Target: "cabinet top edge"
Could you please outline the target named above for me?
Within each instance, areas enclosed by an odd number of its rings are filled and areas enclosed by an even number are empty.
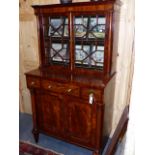
[[[40,68],[33,70],[25,73],[26,76],[34,77],[42,79],[46,79],[48,80],[61,82],[66,83],[74,83],[83,85],[87,85],[91,87],[104,88],[109,80],[109,78],[107,82],[107,80],[103,80],[102,78],[98,78],[92,77],[85,75],[76,75],[69,73],[71,74],[67,73],[69,74],[59,73],[53,72],[46,69],[38,69]]]
[[[58,7],[67,7],[82,6],[90,6],[97,5],[95,6],[99,5],[110,4],[115,5],[113,4],[117,1],[115,0],[104,0],[106,1],[94,2],[79,2],[64,4],[53,4],[41,5],[43,4],[40,5],[36,4],[38,5],[33,5],[31,6],[35,9],[44,8],[48,8],[51,7],[49,8]]]

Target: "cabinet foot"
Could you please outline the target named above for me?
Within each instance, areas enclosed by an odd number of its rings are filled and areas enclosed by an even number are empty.
[[[39,133],[37,129],[33,129],[32,132],[36,143],[38,143],[39,137]]]
[[[101,155],[99,151],[93,151],[93,154],[91,155]]]

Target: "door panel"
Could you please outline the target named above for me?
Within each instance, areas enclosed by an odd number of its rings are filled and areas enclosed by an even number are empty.
[[[63,133],[63,104],[61,99],[58,95],[45,93],[41,93],[37,95],[37,97],[39,100],[37,104],[37,108],[38,122],[39,128],[45,132],[49,133],[50,134],[59,135]]]
[[[96,122],[96,105],[91,105],[85,101],[74,98],[76,99],[73,99],[69,98],[68,101],[68,105],[67,103],[68,109],[67,107],[68,131],[69,137],[70,137],[72,141],[79,142],[82,144],[87,144],[91,145],[94,144],[95,140],[95,137],[93,136],[95,132]]]

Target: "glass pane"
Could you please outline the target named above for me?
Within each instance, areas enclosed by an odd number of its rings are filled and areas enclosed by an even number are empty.
[[[46,50],[48,54],[49,55],[46,55],[48,59],[49,59],[51,64],[54,63],[61,62],[66,63],[64,62],[68,63],[69,61],[68,45],[68,44],[53,43],[51,46],[52,47],[48,49],[48,47]],[[49,51],[51,52],[48,52]]]
[[[51,59],[52,57],[54,61],[63,61],[68,60],[67,45],[68,44],[63,44],[53,43],[51,48],[50,53]]]
[[[90,21],[89,32],[89,38],[104,38],[105,36],[105,18],[104,17],[100,17],[96,16],[98,17],[90,17]]]
[[[90,46],[86,45],[82,46],[80,45],[76,45],[75,51],[76,59],[76,63],[81,64],[89,64],[89,59],[88,61],[87,55],[88,55],[90,50]]]
[[[94,65],[99,66],[103,66],[104,54],[104,46],[93,46],[92,53],[91,58],[92,56],[92,59],[91,64]]]
[[[104,63],[104,45],[105,31],[105,27],[106,21],[104,16],[96,15],[88,16],[75,16],[74,19],[74,24],[75,44],[75,65],[76,67],[80,67],[96,69],[103,69]]]
[[[59,37],[64,36],[68,36],[68,19],[66,18],[60,17],[62,18],[53,18],[49,19],[49,27],[48,36]]]
[[[87,28],[88,18],[86,17],[81,16],[83,17],[76,17],[75,20],[75,25],[74,23],[75,27],[75,36],[78,37],[86,37]]]
[[[59,63],[60,64],[69,64],[69,53],[68,49],[69,45],[69,40],[68,23],[68,18],[64,16],[56,17],[44,16],[42,22],[43,22],[43,26],[44,44],[46,58],[46,62],[49,64]]]
[[[75,60],[77,61],[75,61],[77,68],[78,66],[89,68],[95,68],[95,67],[99,68],[103,67],[104,55],[104,46],[87,45],[76,45],[75,48]]]
[[[105,18],[104,16],[100,16],[96,15],[97,16],[76,16],[74,19],[74,25],[75,37],[88,38],[102,38],[102,40],[105,36]]]

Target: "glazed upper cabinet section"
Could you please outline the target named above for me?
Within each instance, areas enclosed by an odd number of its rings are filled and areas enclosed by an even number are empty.
[[[45,59],[46,59],[45,63],[52,65],[56,64],[59,65],[69,65],[70,62],[74,62],[75,67],[87,68],[96,69],[103,69],[104,63],[104,45],[105,35],[106,19],[104,15],[95,14],[91,15],[79,15],[73,14],[73,18],[70,18],[66,15],[55,16],[53,15],[43,16],[42,21],[43,37],[44,47]],[[71,61],[70,53],[71,53],[70,47],[73,47],[73,56],[75,60]],[[69,26],[69,21],[73,22],[73,26]],[[74,36],[71,36],[69,31],[73,31]],[[72,46],[69,45],[72,44]]]
[[[74,46],[75,56],[75,66],[78,67],[94,69],[103,69],[104,63],[104,50],[105,30],[106,20],[105,16],[97,14],[93,14],[95,15],[75,15],[74,18],[74,38],[75,42]]]
[[[69,5],[39,6],[34,6],[36,7],[35,11],[39,19],[40,44],[41,50],[40,49],[41,57],[41,66],[50,66],[54,70],[58,70],[60,69],[65,71],[67,70],[73,73],[81,74],[82,73],[98,75],[104,77],[109,76],[111,68],[112,58],[112,19],[113,15],[112,10],[110,2],[103,5],[103,2],[101,3],[84,3],[85,6],[81,5],[74,5],[76,4]]]

